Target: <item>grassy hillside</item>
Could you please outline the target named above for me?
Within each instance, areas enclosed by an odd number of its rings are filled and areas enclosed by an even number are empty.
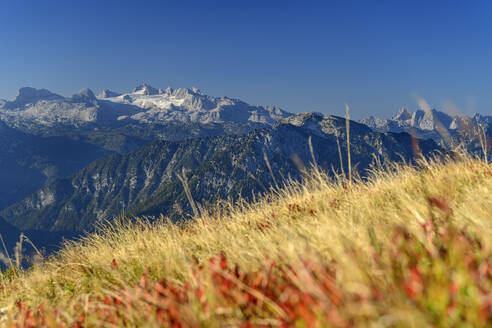
[[[444,163],[427,163],[418,169],[403,166],[376,172],[369,181],[349,184],[341,180],[335,182],[320,173],[314,173],[301,184],[293,186],[252,204],[224,204],[212,214],[202,213],[202,217],[181,226],[164,223],[122,223],[111,226],[78,242],[66,245],[57,256],[36,265],[26,272],[8,271],[4,273],[0,292],[1,322],[8,326],[150,326],[252,326],[415,327],[492,326],[492,167],[484,162],[465,158],[459,161]]]

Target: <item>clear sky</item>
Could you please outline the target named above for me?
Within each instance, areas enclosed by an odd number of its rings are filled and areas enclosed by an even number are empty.
[[[227,96],[242,99],[253,104],[276,105],[293,112],[317,111],[329,114],[343,114],[345,102],[350,105],[353,117],[358,118],[372,114],[389,117],[403,105],[415,110],[417,97],[424,97],[432,107],[470,114],[475,111],[492,115],[492,1],[318,1],[234,1],[149,1],[1,0],[0,5],[0,98],[11,99],[20,86],[42,87],[68,96],[87,86],[97,92],[105,88],[124,92],[145,81],[157,87],[196,87],[213,96]]]

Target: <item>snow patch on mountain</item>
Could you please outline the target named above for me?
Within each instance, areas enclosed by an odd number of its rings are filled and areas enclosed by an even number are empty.
[[[155,88],[149,85],[145,84],[135,88],[133,92],[105,98],[105,99],[114,103],[127,104],[131,104],[146,109],[127,118],[142,123],[167,122],[176,121],[206,123],[221,123],[229,121],[244,122],[250,121],[259,123],[272,124],[277,120],[290,115],[276,106],[253,106],[239,100],[225,97],[219,98],[212,97],[205,94],[196,88],[182,88],[174,89],[169,87],[164,90]]]

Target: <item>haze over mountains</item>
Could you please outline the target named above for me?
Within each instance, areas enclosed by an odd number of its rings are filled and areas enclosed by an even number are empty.
[[[77,234],[92,228],[97,221],[109,220],[123,212],[133,215],[166,215],[176,220],[190,215],[191,207],[177,176],[186,170],[193,199],[202,204],[228,198],[250,198],[289,178],[301,179],[301,166],[310,166],[313,161],[309,146],[311,139],[317,164],[325,170],[341,172],[337,138],[342,154],[346,154],[345,119],[314,113],[294,115],[274,106],[250,105],[238,99],[211,97],[195,88],[160,89],[144,84],[125,94],[105,89],[98,97],[88,88],[67,98],[44,89],[21,88],[12,101],[0,101],[0,218],[8,231],[30,230],[34,236],[46,230],[52,232],[50,242],[59,236]],[[412,113],[402,109],[393,119],[367,118],[359,123],[351,122],[351,150],[353,166],[363,175],[376,156],[382,162],[403,160],[412,161],[415,156],[410,133],[421,139],[419,144],[424,156],[451,146],[462,139],[470,151],[480,150],[478,127],[491,137],[490,118],[478,115],[471,117],[451,116],[435,110],[418,110]],[[342,155],[343,169],[347,170],[347,159]]]

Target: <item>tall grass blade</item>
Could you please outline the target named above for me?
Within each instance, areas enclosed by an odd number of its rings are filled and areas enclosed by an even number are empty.
[[[317,161],[315,157],[314,151],[312,143],[312,136],[309,136],[308,141],[309,148],[313,163],[313,166],[316,171],[318,171],[318,166]]]
[[[350,144],[350,116],[349,107],[347,103],[346,106],[346,131],[347,147],[348,167],[348,174],[349,184],[353,183],[352,182],[352,170],[351,163]]]
[[[339,137],[338,130],[335,135],[336,136],[336,140],[338,152],[340,165],[342,175],[345,177],[345,173],[344,169],[343,158],[342,154],[339,139]]]
[[[12,258],[11,258],[5,243],[2,235],[0,233],[0,239],[2,243],[3,248],[5,252],[6,258],[8,259],[8,263],[4,263],[7,264],[5,265],[10,264],[11,268],[13,265]]]
[[[278,190],[280,189],[275,177],[271,166],[267,155],[265,150],[263,150],[264,159],[266,163],[267,167],[275,185],[277,191]]]
[[[182,175],[177,175],[182,184],[187,198],[193,211],[194,217],[198,217],[199,213],[198,208],[192,196],[192,194],[187,181],[186,172],[185,168],[183,166],[182,171]]]

